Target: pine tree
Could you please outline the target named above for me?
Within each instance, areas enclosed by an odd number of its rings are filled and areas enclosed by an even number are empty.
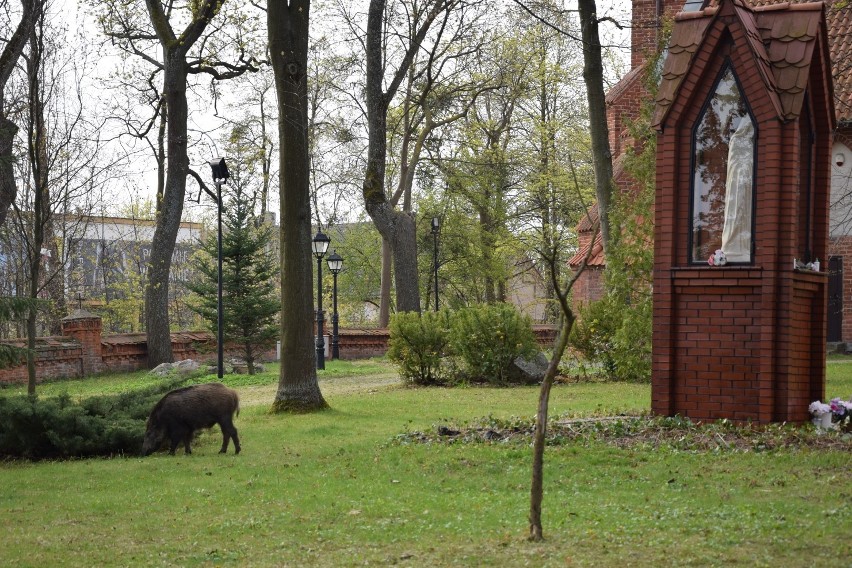
[[[269,246],[272,241],[273,228],[263,222],[253,214],[254,201],[241,190],[241,184],[236,183],[231,201],[224,204],[222,238],[224,339],[242,346],[243,356],[247,364],[249,374],[254,374],[255,362],[260,354],[274,342],[279,330],[277,318],[280,308],[276,293],[277,266],[275,257]],[[215,231],[202,242],[202,249],[194,259],[193,264],[198,278],[186,286],[193,292],[192,309],[208,321],[212,331],[217,334],[217,234]]]
[[[39,304],[39,300],[20,297],[4,297],[0,296],[0,323],[22,318],[27,315],[31,307],[37,307]],[[7,343],[0,343],[0,369],[13,367],[21,364],[24,357],[26,356],[27,350]]]

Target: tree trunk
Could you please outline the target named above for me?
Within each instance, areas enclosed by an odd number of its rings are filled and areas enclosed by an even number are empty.
[[[484,299],[487,304],[492,305],[496,303],[496,297],[495,293],[498,279],[493,271],[494,261],[493,255],[494,249],[494,243],[493,234],[494,226],[487,206],[479,208],[479,221],[480,243],[482,258],[482,266],[485,270],[483,275],[484,283]],[[482,198],[484,203],[490,203],[490,191],[486,191]]]
[[[370,138],[368,154],[368,162],[363,189],[366,209],[383,239],[389,243],[391,250],[395,277],[396,299],[396,309],[401,312],[408,311],[420,312],[420,304],[417,263],[416,232],[414,216],[408,212],[395,210],[385,197],[384,190],[386,147],[386,108],[373,111],[368,102],[368,113],[379,112],[382,116],[373,116],[369,121]]]
[[[0,227],[4,224],[9,208],[16,198],[17,190],[14,174],[13,142],[19,127],[5,115],[5,90],[7,83],[15,68],[26,44],[32,33],[43,8],[43,0],[22,0],[22,17],[14,33],[8,38],[0,55]]]
[[[306,412],[328,407],[319,388],[316,372],[316,355],[313,337],[313,292],[311,242],[311,219],[309,185],[307,85],[307,58],[310,0],[290,0],[289,4],[283,0],[267,0],[269,46],[273,67],[279,111],[278,125],[280,156],[280,202],[281,314],[281,339],[282,353],[278,388],[273,406],[274,411]]]
[[[267,125],[265,103],[265,90],[260,97],[260,106],[259,110],[261,130],[261,166],[262,170],[261,201],[260,217],[265,223],[268,205],[270,181],[271,157],[271,152],[267,145]]]
[[[387,328],[389,325],[390,311],[390,295],[392,283],[392,262],[391,249],[386,239],[382,238],[381,256],[382,255],[380,290],[380,304],[378,328]]]
[[[0,227],[4,223],[9,208],[16,198],[17,190],[14,173],[13,143],[18,130],[18,126],[3,115],[2,104],[3,104],[2,97],[0,97]]]
[[[187,53],[198,40],[220,5],[217,0],[201,0],[196,4],[190,21],[179,36],[174,33],[162,3],[157,0],[145,0],[149,18],[163,51],[163,101],[165,105],[167,129],[166,152],[166,179],[161,198],[157,205],[156,226],[152,240],[145,294],[146,331],[149,367],[153,368],[164,362],[171,362],[173,358],[169,319],[169,276],[174,248],[181,221],[186,188],[186,178],[189,172],[187,123],[188,109],[186,94],[189,65],[186,60]]]
[[[611,200],[613,171],[611,150],[609,143],[605,98],[603,83],[603,68],[595,0],[578,0],[578,4],[582,33],[584,64],[583,75],[586,86],[589,111],[589,122],[595,177],[596,196],[600,221],[600,228],[604,253],[609,249],[610,236],[609,212]]]
[[[35,306],[31,306],[28,314],[26,323],[27,337],[27,348],[26,361],[28,380],[27,392],[30,397],[36,396],[36,366],[35,362],[36,352],[35,350],[37,333],[36,329],[37,309]]]
[[[47,324],[49,335],[61,335],[61,320],[65,315],[64,281],[62,269],[62,261],[54,229],[51,192],[49,176],[51,166],[48,155],[48,135],[45,114],[45,105],[42,93],[42,84],[45,79],[39,73],[43,57],[43,21],[39,18],[31,36],[28,64],[31,76],[30,93],[30,100],[33,134],[31,142],[33,146],[31,152],[33,181],[36,192],[36,207],[40,214],[35,216],[36,229],[34,233],[34,250],[38,251],[39,263],[36,267],[36,282],[39,286],[35,289],[35,293],[39,292],[41,274],[44,274],[44,288],[50,303],[47,312]],[[47,258],[43,259],[41,254],[42,248],[47,250]]]
[[[27,68],[29,99],[28,153],[34,190],[32,225],[32,234],[28,239],[30,288],[29,297],[35,300],[39,296],[42,258],[41,252],[44,241],[44,231],[50,212],[50,208],[47,177],[47,137],[44,115],[44,103],[41,90],[42,80],[40,73],[42,62],[43,50],[38,23],[42,18],[38,18],[37,25],[32,29],[30,37],[30,55],[27,59]],[[30,308],[27,319],[27,340],[28,347],[27,360],[28,382],[28,394],[34,397],[36,385],[35,350],[36,328],[38,309],[34,303]]]
[[[157,185],[156,192],[155,211],[159,213],[161,205],[164,200],[166,175],[165,171],[166,159],[165,140],[167,128],[167,105],[164,97],[161,101],[157,139],[156,155],[157,165]]]
[[[166,182],[162,198],[157,207],[156,225],[152,241],[147,273],[147,284],[145,294],[146,316],[146,329],[149,369],[165,362],[172,362],[173,358],[169,319],[169,277],[173,253],[182,215],[189,164],[187,149],[187,120],[188,116],[185,50],[165,50],[164,75],[164,96],[167,119],[167,138],[166,149],[167,155]]]
[[[443,2],[437,2],[416,31],[406,54],[386,92],[382,91],[385,69],[383,64],[385,54],[382,38],[386,0],[371,0],[369,5],[366,42],[366,104],[368,128],[368,153],[366,170],[362,190],[366,210],[379,232],[391,246],[396,290],[396,310],[400,312],[411,311],[420,312],[419,279],[417,264],[416,229],[414,215],[406,211],[397,211],[385,194],[386,158],[387,154],[387,109],[432,21],[445,6]]]
[[[550,360],[545,376],[542,380],[536,418],[536,425],[534,435],[532,474],[530,498],[530,532],[529,539],[533,541],[541,541],[543,537],[541,514],[543,498],[543,476],[545,440],[549,406],[549,397],[562,355],[567,345],[569,335],[574,322],[573,314],[569,313],[563,318],[559,336],[556,346]]]

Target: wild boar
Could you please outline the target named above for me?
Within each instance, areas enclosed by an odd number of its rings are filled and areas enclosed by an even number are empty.
[[[143,444],[143,455],[147,456],[160,448],[167,438],[170,442],[170,454],[174,455],[179,442],[183,442],[186,454],[191,454],[190,444],[194,434],[198,430],[219,424],[223,434],[223,442],[220,453],[226,453],[229,441],[232,437],[236,455],[241,451],[237,430],[233,424],[233,416],[239,413],[239,400],[237,392],[219,383],[207,383],[182,388],[170,391],[153,407],[148,419]]]

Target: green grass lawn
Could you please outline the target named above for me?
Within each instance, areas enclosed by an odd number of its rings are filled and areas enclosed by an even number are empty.
[[[216,430],[202,435],[192,456],[155,456],[34,463],[0,463],[0,566],[352,566],[356,565],[453,566],[810,566],[845,564],[852,525],[852,457],[849,452],[790,449],[767,452],[706,452],[617,448],[601,443],[554,446],[545,453],[544,543],[526,542],[531,449],[523,444],[401,444],[393,441],[399,433],[491,415],[503,418],[533,415],[538,394],[537,388],[406,389],[394,385],[392,368],[372,360],[341,367],[336,361],[320,374],[321,386],[332,410],[309,415],[274,415],[267,412],[275,393],[276,369],[258,377],[226,377],[240,391],[244,407],[236,422],[244,449],[240,455],[219,455],[220,434]],[[552,413],[589,413],[643,412],[651,406],[649,386],[616,383],[558,384],[552,394]],[[135,374],[40,385],[40,393],[92,394],[144,383],[145,375]],[[827,396],[852,396],[852,364],[831,361]]]

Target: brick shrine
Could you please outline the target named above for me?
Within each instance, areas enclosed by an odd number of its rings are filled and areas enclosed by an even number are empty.
[[[738,0],[688,3],[676,17],[658,93],[653,125],[658,130],[652,373],[652,411],[664,415],[679,414],[697,420],[728,419],[761,423],[808,420],[808,403],[824,396],[827,273],[813,270],[813,260],[826,260],[831,146],[835,120],[825,17],[823,3],[781,4],[753,8]],[[719,251],[730,261],[721,266]]]

